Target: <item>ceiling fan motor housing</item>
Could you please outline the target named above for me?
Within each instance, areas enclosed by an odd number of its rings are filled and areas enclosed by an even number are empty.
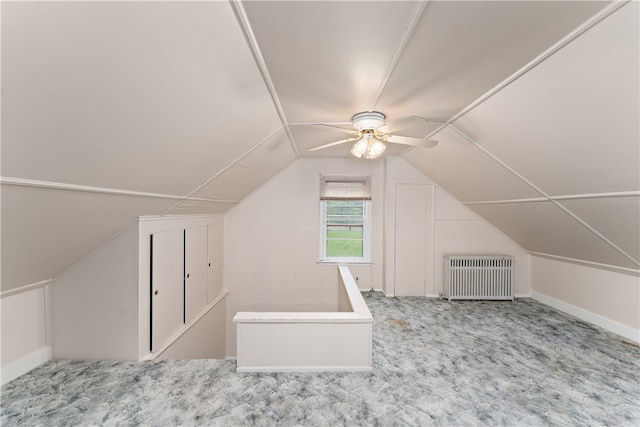
[[[355,114],[352,118],[353,127],[358,131],[369,130],[375,130],[381,127],[385,124],[385,116],[383,113],[375,111],[368,111],[366,112],[362,112]]]

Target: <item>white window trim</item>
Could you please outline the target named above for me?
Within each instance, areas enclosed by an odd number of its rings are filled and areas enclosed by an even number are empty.
[[[371,201],[367,200],[363,201],[363,257],[327,257],[326,254],[326,200],[320,200],[320,231],[319,238],[320,246],[319,250],[320,256],[318,263],[335,264],[372,264],[371,257]]]

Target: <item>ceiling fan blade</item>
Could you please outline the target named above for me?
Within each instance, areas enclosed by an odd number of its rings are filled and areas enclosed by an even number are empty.
[[[312,126],[328,127],[329,128],[345,133],[355,136],[359,134],[359,132],[352,129],[348,129],[337,126],[326,124],[312,124]]]
[[[319,146],[313,147],[307,150],[308,151],[315,151],[345,143],[350,142],[354,142],[362,138],[360,137],[356,138],[349,138],[333,142]]]
[[[438,141],[432,140],[426,140],[419,138],[415,138],[396,135],[392,135],[388,137],[388,142],[400,144],[420,147],[425,148],[430,148],[435,147],[438,143]]]
[[[423,126],[429,123],[421,117],[415,116],[407,116],[399,119],[388,123],[378,129],[380,131],[384,133],[391,134],[396,133],[405,129],[412,128],[422,125]]]

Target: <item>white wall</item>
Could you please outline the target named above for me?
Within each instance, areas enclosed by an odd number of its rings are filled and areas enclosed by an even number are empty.
[[[226,324],[226,297],[223,297],[221,301],[216,304],[200,319],[189,329],[185,332],[169,347],[156,358],[157,360],[176,359],[225,359],[226,355],[225,348]]]
[[[514,256],[514,282],[515,286],[514,293],[521,296],[527,295],[529,291],[529,256],[525,250],[492,226],[470,209],[462,204],[439,187],[435,186],[432,210],[427,213],[428,228],[433,240],[428,244],[426,292],[426,296],[435,296],[443,291],[444,254],[504,254]],[[394,295],[394,260],[395,218],[394,205],[396,184],[418,184],[435,185],[431,180],[402,158],[390,157],[387,161],[387,192],[386,269],[385,273],[386,285],[385,291],[387,295]]]
[[[314,371],[370,371],[372,367],[372,328],[373,318],[348,266],[337,266],[339,277],[337,285],[339,292],[338,312],[238,312],[233,319],[237,326],[237,372]]]
[[[437,187],[435,200],[434,263],[434,294],[443,292],[444,270],[443,256],[451,254],[503,254],[512,256],[514,260],[514,296],[528,296],[530,285],[529,271],[530,267],[530,257],[524,249],[479,216],[441,189]]]
[[[0,347],[1,383],[4,384],[51,359],[52,355],[51,344],[51,285],[48,281],[44,286],[26,287],[4,293],[0,301],[0,328],[1,332]]]
[[[228,211],[225,216],[224,284],[229,291],[227,340],[228,356],[235,356],[236,330],[231,320],[237,311],[338,311],[338,274],[335,265],[319,264],[319,174],[360,175],[372,175],[372,265],[353,267],[352,272],[358,279],[359,288],[382,288],[383,246],[383,192],[384,183],[383,162],[344,159],[305,158],[296,161]]]
[[[395,185],[401,183],[435,184],[402,158],[390,157],[383,161],[366,161],[347,159],[304,158],[295,162],[227,212],[225,216],[225,252],[224,283],[229,292],[227,343],[228,355],[235,356],[236,330],[231,320],[237,311],[337,311],[337,274],[334,266],[318,264],[319,230],[319,174],[368,174],[372,176],[373,195],[372,206],[372,266],[354,265],[350,268],[361,289],[377,289],[393,295],[393,261]],[[443,255],[453,253],[497,253],[513,255],[516,259],[516,293],[527,294],[529,287],[529,256],[525,251],[470,210],[437,188],[435,193],[432,212],[427,215],[432,242],[428,246],[426,263],[428,273],[426,295],[436,295],[442,291]]]
[[[306,322],[302,320],[288,322],[284,321],[272,322],[238,322],[238,347],[237,372],[344,371],[370,371],[372,367],[372,320],[365,322],[343,322],[337,320]]]
[[[138,315],[138,224],[132,224],[129,228],[90,252],[56,278],[53,288],[53,354],[56,359],[137,360],[136,346],[138,339],[137,329]]]
[[[637,342],[640,342],[640,280],[637,276],[620,273],[568,262],[532,256],[531,272],[532,278],[531,296],[540,301]]]

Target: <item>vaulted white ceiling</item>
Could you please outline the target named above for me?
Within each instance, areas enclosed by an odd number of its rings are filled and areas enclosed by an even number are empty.
[[[310,124],[329,123],[347,127],[354,112],[376,109],[385,113],[390,121],[416,115],[428,121],[414,120],[406,135],[440,140],[433,150],[391,145],[387,154],[401,156],[533,253],[557,256],[637,270],[640,257],[640,173],[638,87],[638,4],[583,1],[526,2],[269,1],[221,2],[1,2],[2,11],[2,290],[51,278],[140,215],[223,212],[300,156],[349,157],[349,144],[310,153],[308,148],[344,138],[343,132]]]

